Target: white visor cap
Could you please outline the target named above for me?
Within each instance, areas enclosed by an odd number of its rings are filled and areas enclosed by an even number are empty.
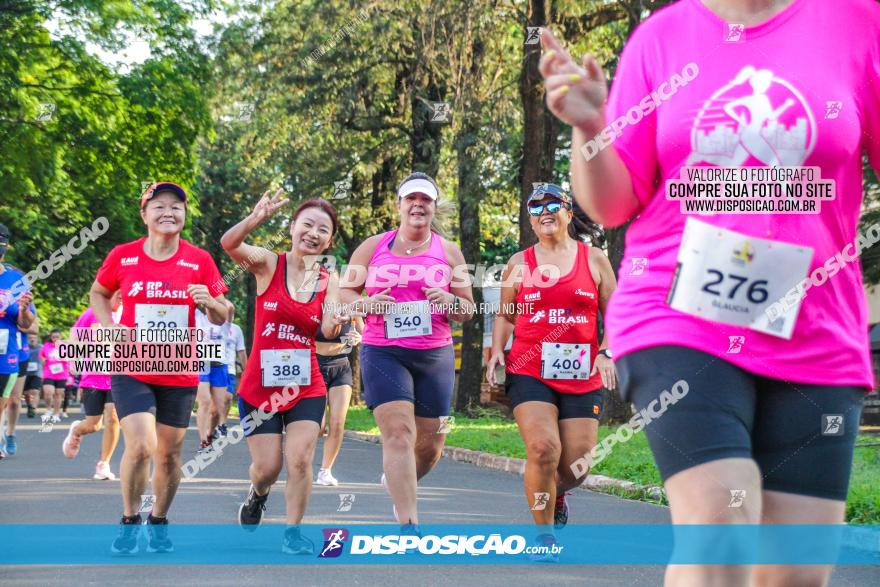
[[[438,198],[437,188],[428,180],[419,178],[415,178],[405,182],[398,191],[398,198],[402,198],[414,193],[421,193],[436,201]]]

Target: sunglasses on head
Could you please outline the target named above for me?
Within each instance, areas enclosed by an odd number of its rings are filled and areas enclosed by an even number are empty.
[[[554,214],[560,211],[564,205],[559,200],[554,200],[543,204],[532,204],[528,206],[529,214],[533,216],[540,216],[545,209],[549,212]]]

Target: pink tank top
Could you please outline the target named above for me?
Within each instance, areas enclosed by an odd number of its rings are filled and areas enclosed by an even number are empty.
[[[420,255],[399,256],[392,253],[389,247],[399,231],[393,230],[383,235],[374,251],[369,264],[365,290],[369,296],[391,287],[389,295],[399,302],[426,301],[422,287],[438,287],[448,292],[452,271],[444,251],[442,237],[433,232],[429,249]],[[365,319],[365,328],[363,334],[363,344],[379,346],[398,346],[414,349],[432,349],[452,344],[451,327],[445,312],[441,312],[439,308],[433,308],[431,314],[431,334],[389,339],[385,335],[385,316],[370,314]]]

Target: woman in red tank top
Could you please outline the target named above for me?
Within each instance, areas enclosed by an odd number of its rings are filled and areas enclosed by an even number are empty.
[[[492,353],[487,366],[487,379],[495,385],[495,366],[506,364],[506,392],[510,396],[515,417],[526,447],[527,457],[524,482],[534,520],[538,525],[563,527],[568,519],[565,492],[580,485],[588,472],[571,465],[596,445],[602,404],[601,387],[615,388],[616,377],[606,339],[599,344],[597,326],[598,311],[604,311],[616,283],[611,265],[602,251],[583,242],[577,232],[583,223],[573,217],[570,196],[555,184],[540,184],[529,197],[527,204],[538,244],[516,254],[509,260],[502,283],[499,318],[494,321]],[[506,360],[503,349],[512,333],[515,339]],[[552,534],[541,534],[537,540],[543,544],[554,541]]]
[[[326,390],[315,353],[315,337],[319,327],[326,338],[334,338],[349,317],[323,308],[336,308],[339,277],[328,272],[314,259],[330,247],[337,228],[337,215],[332,205],[321,199],[309,200],[300,205],[293,215],[290,228],[292,247],[288,253],[277,254],[243,242],[246,237],[288,202],[279,190],[271,198],[265,193],[250,215],[228,231],[220,242],[230,256],[257,277],[257,292],[252,357],[245,369],[239,391],[239,411],[252,459],[250,469],[251,485],[249,493],[239,510],[239,521],[243,528],[253,531],[260,524],[270,488],[278,478],[282,467],[282,431],[286,436],[283,455],[287,462],[288,478],[286,486],[287,525],[282,551],[291,554],[311,554],[315,546],[298,531],[312,490],[311,465],[326,401]]]

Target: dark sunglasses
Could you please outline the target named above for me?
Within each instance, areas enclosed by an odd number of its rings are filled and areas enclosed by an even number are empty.
[[[559,201],[552,201],[544,204],[533,204],[528,206],[529,214],[536,217],[541,215],[545,209],[549,212],[554,214],[560,211],[564,205]]]

